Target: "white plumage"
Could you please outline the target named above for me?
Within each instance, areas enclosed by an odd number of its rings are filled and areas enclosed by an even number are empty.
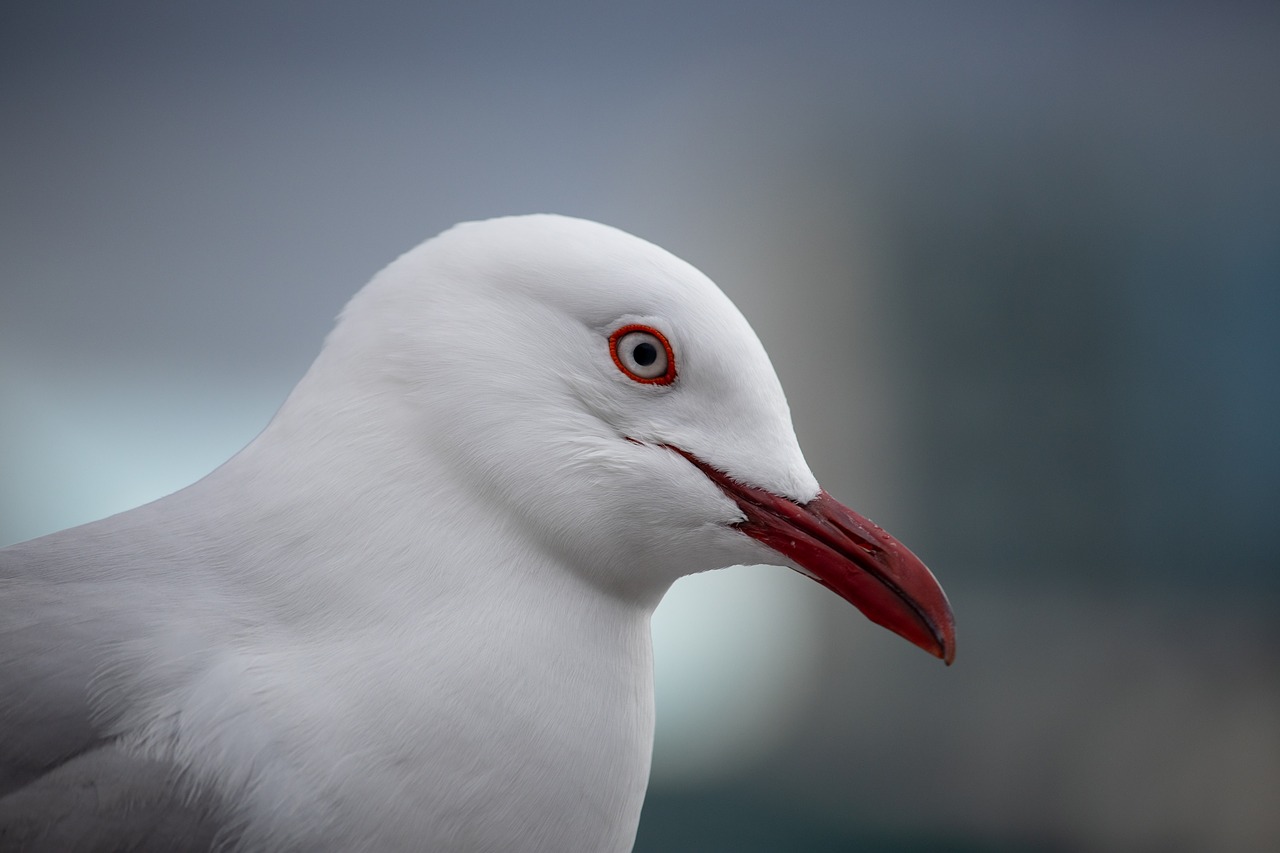
[[[683,574],[740,563],[769,562],[815,571],[744,531],[749,512],[706,468],[799,506],[824,496],[801,456],[784,397],[764,350],[740,313],[703,274],[651,244],[602,225],[556,216],[528,216],[461,225],[413,249],[378,274],[346,307],[317,360],[261,435],[202,481],[149,505],[0,552],[0,849],[149,849],[527,851],[626,851],[633,841],[648,775],[653,726],[649,616],[670,584]],[[626,325],[658,330],[669,342],[678,372],[670,385],[639,382],[610,357],[610,335]],[[931,626],[940,648],[950,649],[948,629]]]

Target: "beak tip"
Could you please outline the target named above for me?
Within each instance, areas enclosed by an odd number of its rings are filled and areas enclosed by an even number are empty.
[[[938,591],[942,598],[941,606],[928,615],[918,610],[919,622],[917,629],[923,629],[923,634],[917,634],[913,642],[940,660],[948,667],[954,663],[956,652],[955,629],[954,618],[949,604],[939,586]]]
[[[949,667],[953,664],[956,652],[954,621],[948,603],[946,612],[947,620],[944,630],[940,632],[937,638],[939,648],[935,654]]]
[[[955,657],[955,642],[952,636],[941,637],[934,635],[932,644],[916,643],[949,667],[953,664]]]

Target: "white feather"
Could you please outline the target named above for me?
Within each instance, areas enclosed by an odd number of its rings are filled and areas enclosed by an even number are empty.
[[[31,739],[34,765],[56,753],[113,738],[125,749],[176,767],[182,788],[230,805],[223,840],[247,850],[629,850],[649,771],[653,724],[649,615],[669,585],[682,574],[770,558],[767,550],[727,526],[742,518],[739,509],[693,466],[661,445],[677,445],[744,481],[805,502],[819,491],[796,443],[785,399],[763,348],[740,313],[703,274],[655,246],[602,225],[556,216],[529,216],[460,225],[398,258],[351,300],[314,364],[260,437],[202,481],[151,505],[1,551],[0,720],[7,741]],[[678,380],[665,388],[632,382],[612,364],[609,331],[632,321],[662,329],[676,351]],[[40,708],[71,707],[60,723]]]

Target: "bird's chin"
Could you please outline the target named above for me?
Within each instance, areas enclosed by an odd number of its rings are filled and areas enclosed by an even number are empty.
[[[805,505],[740,482],[681,449],[670,447],[697,467],[737,504],[746,518],[733,528],[785,558],[784,562],[846,599],[870,619],[950,664],[955,656],[954,618],[945,594],[925,564],[889,533],[822,491]]]

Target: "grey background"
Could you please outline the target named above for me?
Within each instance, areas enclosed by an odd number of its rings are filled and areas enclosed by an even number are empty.
[[[799,578],[778,588],[777,609],[800,614],[816,639],[767,736],[741,745],[742,760],[693,776],[665,773],[664,725],[637,850],[1242,850],[1280,847],[1280,441],[1280,14],[1274,4],[1220,3],[225,3],[42,3],[0,6],[0,545],[45,533],[161,495],[203,474],[252,438],[308,364],[343,301],[382,264],[458,220],[545,209],[603,220],[655,241],[701,267],[738,302],[775,358],[810,462],[825,486],[908,542],[942,578],[958,615],[959,658],[948,671]]]

